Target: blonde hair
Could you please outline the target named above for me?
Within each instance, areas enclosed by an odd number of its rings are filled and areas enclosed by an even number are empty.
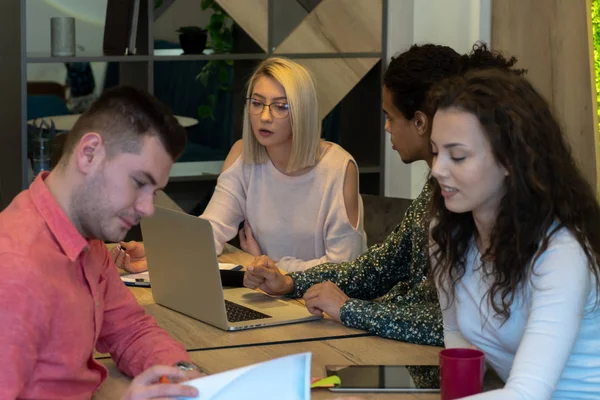
[[[246,97],[250,97],[257,81],[262,77],[268,77],[274,80],[282,86],[287,98],[292,135],[292,147],[290,159],[286,169],[287,173],[296,171],[303,168],[314,166],[320,159],[320,141],[321,131],[317,96],[313,78],[308,70],[301,65],[288,59],[277,57],[273,57],[265,60],[259,64],[248,82]],[[265,147],[258,142],[252,131],[247,101],[244,109],[243,130],[242,134],[243,142],[243,157],[245,162],[260,164],[267,162],[268,155]]]

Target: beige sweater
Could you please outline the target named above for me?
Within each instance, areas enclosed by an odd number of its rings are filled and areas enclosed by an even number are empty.
[[[289,271],[301,271],[325,262],[337,263],[352,260],[366,250],[366,236],[363,226],[363,206],[359,194],[359,222],[356,229],[348,219],[343,195],[344,179],[348,163],[355,162],[351,155],[333,142],[316,166],[305,174],[298,176],[288,176],[277,170],[270,160],[263,164],[244,163],[241,156],[219,177],[215,191],[205,211],[201,217],[210,221],[214,231],[217,253],[222,253],[223,244],[236,236],[240,222],[246,220],[251,224],[254,237],[264,254],[276,261],[279,268]]]

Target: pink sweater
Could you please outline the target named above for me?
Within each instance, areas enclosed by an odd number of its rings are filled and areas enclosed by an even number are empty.
[[[270,161],[263,164],[244,163],[241,156],[219,177],[214,195],[201,217],[210,221],[213,228],[217,250],[220,255],[224,243],[236,236],[239,224],[246,219],[250,223],[255,238],[263,252],[276,262],[280,268],[289,271],[301,271],[325,262],[337,263],[352,260],[366,250],[366,235],[363,228],[362,202],[359,195],[359,223],[356,229],[348,219],[343,194],[345,172],[349,162],[355,162],[351,155],[333,142],[322,158],[312,170],[300,176],[288,176],[278,171]]]

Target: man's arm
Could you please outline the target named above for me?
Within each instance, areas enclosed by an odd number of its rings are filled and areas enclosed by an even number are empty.
[[[184,346],[173,339],[167,332],[160,328],[152,317],[146,314],[143,308],[139,305],[131,292],[122,282],[116,269],[112,263],[108,252],[105,248],[95,251],[102,251],[104,255],[104,271],[106,282],[104,319],[97,345],[98,352],[110,352],[118,368],[129,376],[135,376],[153,365],[171,365],[180,360],[190,361]]]
[[[43,342],[47,328],[50,324],[50,310],[53,306],[44,297],[44,279],[31,268],[22,268],[28,263],[26,259],[10,254],[2,254],[2,263],[0,267],[0,303],[3,309],[0,313],[0,347],[2,351],[2,364],[0,368],[0,399],[12,399],[17,398],[32,376],[38,357],[39,348]]]

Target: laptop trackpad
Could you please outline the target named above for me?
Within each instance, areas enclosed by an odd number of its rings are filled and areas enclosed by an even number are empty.
[[[276,298],[270,297],[262,293],[253,291],[245,293],[240,296],[241,300],[246,304],[262,308],[278,307],[289,306],[289,304]]]

